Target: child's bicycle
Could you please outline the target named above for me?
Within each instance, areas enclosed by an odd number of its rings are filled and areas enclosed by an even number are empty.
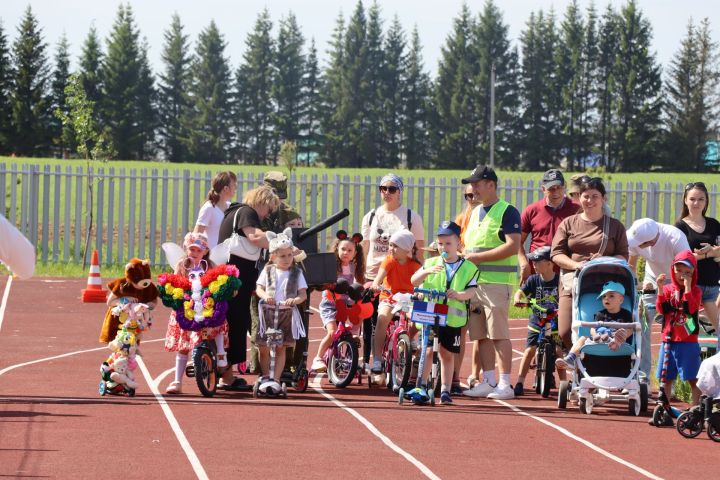
[[[421,337],[421,345],[419,351],[419,362],[417,374],[417,386],[406,393],[403,386],[398,390],[398,403],[402,405],[406,396],[415,404],[423,404],[429,402],[431,406],[435,406],[435,391],[440,376],[439,353],[439,327],[444,325],[439,314],[434,312],[424,312],[420,315],[415,311],[412,317],[414,322],[422,324]],[[446,300],[446,293],[437,291],[416,288],[412,300],[422,300],[429,303]],[[424,376],[427,349],[429,345],[429,340],[431,332],[433,337],[431,366],[426,389],[422,384]]]
[[[412,348],[409,333],[409,314],[413,303],[412,294],[406,293],[398,293],[389,298],[389,303],[393,305],[391,321],[388,323],[382,355],[382,362],[386,386],[395,392],[407,387],[410,378],[412,366]],[[368,375],[368,386],[372,387],[373,383],[372,375]],[[384,292],[391,293],[389,290],[382,288]]]
[[[540,331],[538,335],[538,344],[535,355],[535,375],[533,383],[533,388],[535,392],[545,398],[549,396],[551,389],[555,387],[555,380],[554,376],[557,345],[555,337],[552,332],[558,328],[557,323],[557,311],[553,311],[548,314],[548,309],[539,304],[535,298],[530,298],[525,302],[515,303],[515,306],[522,308],[531,308],[535,311],[544,315],[540,320]],[[564,395],[560,394],[558,398],[567,398],[567,394]],[[566,390],[570,387],[567,381],[564,386]],[[561,388],[564,387],[561,381]],[[562,406],[559,408],[566,408]]]
[[[198,387],[202,395],[206,397],[214,397],[217,387],[217,381],[219,374],[217,364],[217,349],[214,339],[209,339],[207,327],[201,330],[201,340],[197,343],[193,349],[192,354],[193,363],[187,366],[185,370],[186,375],[191,378],[195,378]]]
[[[716,442],[720,442],[720,411],[713,411],[716,406],[720,410],[720,399],[715,399],[706,395],[702,395],[699,404],[682,413],[677,419],[677,430],[684,438],[695,438],[702,432],[705,425],[708,437]]]

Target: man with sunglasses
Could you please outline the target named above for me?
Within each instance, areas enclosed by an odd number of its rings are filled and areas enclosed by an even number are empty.
[[[509,326],[509,307],[513,288],[517,281],[517,253],[520,246],[520,213],[516,208],[498,197],[497,190],[498,177],[490,166],[478,166],[471,173],[469,177],[462,179],[462,183],[472,185],[474,195],[481,202],[472,212],[464,236],[465,258],[476,264],[479,269],[477,299],[473,301],[468,327],[470,339],[474,341],[472,376],[468,381],[471,387],[463,392],[466,396],[499,399],[514,399],[514,393],[510,381],[512,354]],[[473,385],[479,375],[480,368],[483,372],[483,382]],[[495,372],[496,360],[500,374],[498,379]]]
[[[557,169],[550,169],[544,173],[541,181],[542,199],[527,206],[523,211],[521,217],[521,245],[517,255],[520,267],[520,284],[524,283],[533,272],[532,267],[526,256],[524,247],[527,239],[531,238],[529,251],[534,251],[542,247],[551,245],[555,233],[560,223],[566,218],[577,213],[580,207],[565,196],[565,180],[561,171]],[[557,266],[555,271],[560,272]]]
[[[475,197],[473,190],[472,184],[466,184],[464,191],[464,197],[467,206],[463,212],[457,215],[455,222],[457,224],[461,227],[461,249],[462,247],[462,241],[472,210],[480,204],[479,199]]]

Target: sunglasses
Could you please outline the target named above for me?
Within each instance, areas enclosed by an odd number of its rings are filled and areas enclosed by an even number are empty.
[[[702,182],[690,182],[692,183],[688,183],[685,187],[686,192],[691,189],[696,188],[700,189],[704,191],[707,191],[706,185]]]
[[[384,193],[387,192],[391,194],[393,194],[397,192],[399,190],[398,187],[394,186],[380,186],[379,188],[380,192]]]
[[[465,200],[470,201],[472,201],[474,198],[474,194],[472,193],[465,193],[464,196]]]

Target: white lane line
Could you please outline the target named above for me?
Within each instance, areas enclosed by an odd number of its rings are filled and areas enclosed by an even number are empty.
[[[338,407],[347,412],[354,417],[373,434],[381,440],[384,444],[404,458],[422,472],[428,479],[439,480],[441,479],[425,465],[409,453],[398,446],[391,440],[381,432],[368,420],[355,410],[347,406],[333,397],[322,389],[320,381],[324,374],[319,374],[312,379],[311,384],[312,388],[322,395]]]
[[[162,409],[164,414],[187,457],[198,479],[207,479],[209,478],[195,452],[181,428],[171,409],[153,381],[152,377],[145,364],[142,358],[138,357],[138,365],[142,372],[149,387]]]
[[[513,405],[501,400],[494,400],[498,403],[521,415],[527,416],[556,430],[566,436],[584,445],[590,449],[614,461],[631,469],[648,478],[656,480],[662,480],[662,478],[609,452],[598,446],[576,435],[564,428],[545,419],[528,413]]]
[[[0,331],[1,331],[5,313],[7,305],[9,294],[12,282],[12,275],[8,275],[8,278],[0,306]]]
[[[0,371],[0,376],[14,369],[34,364],[62,358],[84,353],[100,351],[104,350],[107,351],[109,347],[105,346],[104,347],[92,348],[93,349],[82,350],[71,352],[59,355],[40,359],[13,365],[6,367]],[[162,339],[158,339],[150,340],[143,341],[144,344],[153,342],[166,341],[163,337]]]

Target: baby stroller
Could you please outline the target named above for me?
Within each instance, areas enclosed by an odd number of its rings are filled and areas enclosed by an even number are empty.
[[[629,414],[635,416],[647,410],[648,400],[648,389],[646,384],[638,382],[638,373],[641,354],[642,328],[639,318],[634,275],[626,261],[611,257],[601,257],[588,262],[577,272],[573,285],[573,304],[572,317],[573,341],[582,336],[590,337],[590,328],[597,328],[601,326],[612,328],[629,328],[634,330],[632,337],[615,351],[611,351],[607,343],[584,346],[577,358],[576,367],[570,382],[566,381],[561,382],[559,390],[558,407],[565,408],[568,399],[578,402],[581,413],[590,414],[595,406],[599,406],[609,402],[627,402]],[[603,308],[601,301],[597,297],[603,286],[607,281],[617,281],[625,287],[625,297],[622,307],[632,312],[634,323],[620,323],[595,321],[595,314]]]

